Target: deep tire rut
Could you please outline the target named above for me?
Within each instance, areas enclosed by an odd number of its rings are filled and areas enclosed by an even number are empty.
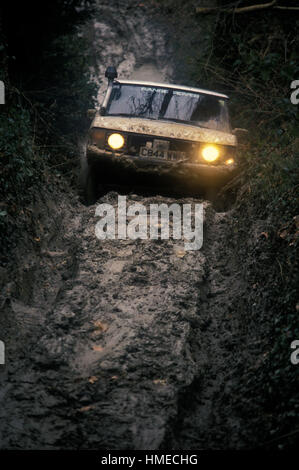
[[[172,425],[166,444],[166,448],[181,449],[231,449],[242,448],[244,444],[242,433],[242,421],[236,410],[236,406],[232,401],[232,390],[238,383],[238,378],[243,367],[245,348],[242,342],[242,333],[241,316],[233,305],[234,299],[240,297],[245,288],[240,272],[240,267],[230,246],[230,226],[231,218],[230,213],[217,213],[210,208],[210,214],[207,218],[203,252],[206,261],[205,270],[205,281],[201,287],[201,294],[198,309],[199,322],[198,327],[194,333],[193,341],[197,346],[196,356],[199,372],[194,381],[180,396],[177,420]]]

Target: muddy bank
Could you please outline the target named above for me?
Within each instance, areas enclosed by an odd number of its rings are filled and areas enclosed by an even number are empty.
[[[93,64],[91,68],[91,77],[99,87],[98,102],[102,101],[107,85],[104,75],[107,65],[114,65],[117,69],[119,77],[144,80],[169,81],[173,75],[175,66],[174,47],[170,37],[166,21],[162,22],[158,14],[154,16],[151,3],[147,5],[132,0],[128,1],[118,0],[111,2],[105,0],[98,3],[94,19],[84,27],[82,33],[87,39],[91,47],[93,58]]]

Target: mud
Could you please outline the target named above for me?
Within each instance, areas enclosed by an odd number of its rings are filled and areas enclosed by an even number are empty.
[[[158,449],[241,448],[246,446],[241,420],[230,399],[230,391],[242,366],[244,352],[240,316],[231,307],[232,298],[243,293],[244,285],[229,237],[231,217],[229,212],[216,212],[210,202],[204,201],[205,226],[203,247],[196,251],[185,251],[181,240],[98,240],[94,234],[96,205],[85,207],[71,190],[61,188],[52,194],[48,189],[32,209],[32,233],[25,235],[16,251],[14,262],[1,270],[1,338],[6,344],[6,365],[0,369],[0,449]],[[101,2],[94,21],[87,29],[95,52],[94,76],[102,77],[107,64],[117,65],[120,74],[140,78],[140,74],[169,77],[172,69],[171,46],[164,30],[147,15],[147,11],[132,1]],[[202,202],[198,199],[177,199],[156,195],[148,196],[130,194],[127,202],[156,203]],[[117,205],[117,193],[111,192],[98,201]]]

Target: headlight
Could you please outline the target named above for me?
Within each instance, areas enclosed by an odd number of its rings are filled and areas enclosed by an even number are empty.
[[[217,147],[213,145],[208,145],[204,147],[201,152],[203,158],[208,162],[212,162],[216,160],[219,156],[219,151]]]
[[[108,141],[109,146],[113,149],[119,149],[124,146],[125,141],[124,137],[120,134],[116,133],[114,133],[109,136]]]

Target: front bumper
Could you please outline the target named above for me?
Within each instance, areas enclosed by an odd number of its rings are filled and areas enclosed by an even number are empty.
[[[143,174],[148,176],[150,174],[159,178],[168,177],[183,182],[187,182],[189,186],[198,185],[203,187],[218,186],[225,184],[237,174],[237,164],[227,165],[213,165],[197,163],[185,161],[174,161],[145,157],[135,156],[124,154],[117,154],[111,151],[100,149],[93,145],[88,145],[87,150],[87,159],[89,166],[97,168],[103,173],[112,174],[129,174],[133,173],[140,176]]]

